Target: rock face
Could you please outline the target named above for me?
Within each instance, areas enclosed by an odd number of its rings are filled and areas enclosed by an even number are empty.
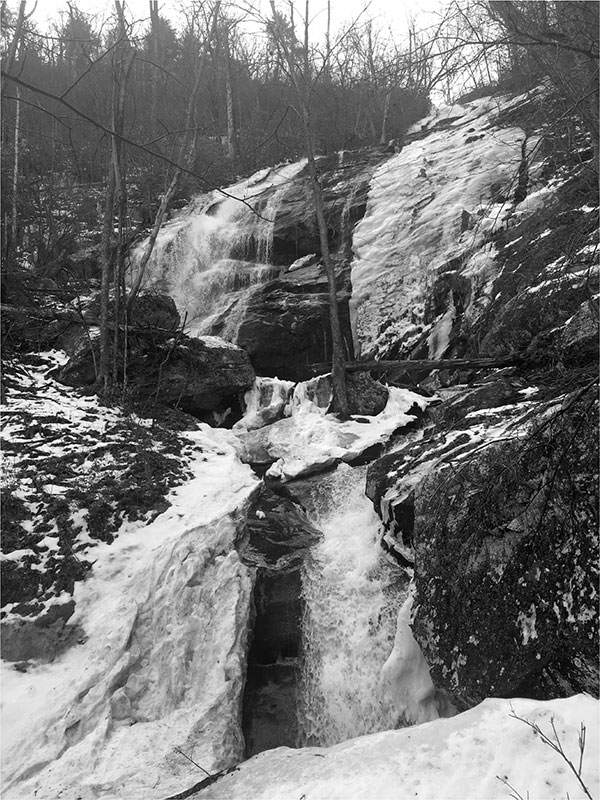
[[[598,282],[596,240],[598,193],[590,165],[577,163],[567,139],[556,146],[564,148],[570,171],[553,174],[553,157],[524,131],[536,120],[543,126],[540,110],[547,99],[541,94],[502,101],[502,111],[491,107],[489,98],[453,107],[451,118],[445,119],[443,111],[422,123],[427,137],[413,140],[418,134],[415,125],[402,152],[380,167],[374,177],[367,201],[367,212],[355,229],[351,308],[359,350],[386,358],[433,358],[460,356],[497,356],[515,352],[540,361],[573,357],[561,340],[562,327],[586,301],[597,309]],[[515,196],[513,183],[524,147],[528,154],[529,174],[525,192]]]
[[[253,366],[259,374],[288,380],[301,381],[310,377],[309,364],[331,360],[331,341],[327,277],[322,266],[312,265],[283,274],[278,278],[258,286],[249,295],[238,299],[239,308],[229,309],[210,326],[210,333],[225,336],[229,315],[239,313],[241,320],[234,341],[250,355]],[[339,271],[338,276],[338,298],[341,324],[347,350],[352,354],[352,341],[348,305],[350,293],[349,283]]]
[[[365,213],[367,196],[372,175],[379,164],[390,159],[384,149],[366,149],[343,151],[318,159],[318,167],[322,177],[321,182],[329,235],[329,245],[331,250],[349,255],[352,229]],[[314,211],[310,182],[305,169],[280,197],[274,220],[272,259],[274,264],[289,265],[297,259],[313,254],[321,255],[319,232]]]
[[[427,473],[440,462],[462,458],[488,441],[504,434],[507,427],[517,423],[531,413],[531,406],[519,392],[524,384],[515,374],[515,369],[504,370],[504,374],[481,379],[479,385],[474,384],[471,388],[440,390],[440,397],[428,409],[426,418],[421,420],[421,427],[411,432],[400,449],[373,462],[369,467],[366,484],[366,494],[372,501],[386,528],[382,543],[404,566],[412,566],[414,562],[413,538],[415,489]]]
[[[540,403],[522,399],[517,404],[506,404],[507,379],[471,393],[471,407],[464,396],[450,404],[444,416],[435,408],[441,427],[395,454],[384,457],[370,468],[367,491],[387,523],[389,545],[408,560],[413,546],[417,604],[413,615],[412,630],[429,664],[435,685],[446,690],[459,710],[473,706],[489,695],[548,698],[580,691],[598,692],[596,604],[598,572],[597,509],[597,404],[594,388],[588,384],[577,392]],[[495,408],[476,408],[477,403],[492,400],[496,391]],[[462,421],[453,416],[452,408],[461,410]]]
[[[248,659],[248,668],[244,698],[243,725],[247,756],[282,745],[296,746],[298,727],[296,688],[301,639],[302,600],[301,595],[301,569],[307,550],[321,535],[309,521],[301,508],[290,500],[266,490],[250,508],[237,547],[243,563],[256,569],[253,634]]]

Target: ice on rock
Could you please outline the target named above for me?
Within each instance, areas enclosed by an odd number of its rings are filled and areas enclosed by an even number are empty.
[[[317,402],[305,385],[300,384],[294,391],[293,413],[290,418],[280,420],[262,429],[240,434],[240,439],[245,450],[241,458],[251,463],[257,460],[257,453],[267,454],[272,463],[267,472],[268,476],[285,481],[321,470],[339,461],[352,462],[371,446],[388,441],[394,432],[413,421],[415,417],[407,412],[416,402],[423,408],[429,400],[411,391],[390,386],[388,404],[379,415],[341,422],[331,415],[325,415],[323,405]]]
[[[177,752],[177,747],[211,772],[236,764],[244,756],[240,719],[253,582],[253,573],[241,563],[234,547],[238,519],[259,483],[249,468],[241,464],[228,442],[207,429],[191,435],[202,448],[190,466],[196,477],[173,493],[171,508],[146,527],[125,525],[113,544],[96,546],[94,569],[86,581],[75,584],[76,610],[72,620],[83,628],[86,638],[49,664],[31,664],[24,673],[3,665],[3,766],[5,798],[56,798],[76,791],[79,798],[101,797],[162,798],[197,780],[197,769]]]
[[[351,312],[357,352],[373,353],[391,337],[396,341],[411,334],[416,325],[424,327],[422,300],[426,287],[445,263],[460,256],[463,260],[462,269],[477,279],[477,267],[489,268],[489,259],[478,265],[471,257],[484,242],[486,236],[503,222],[501,211],[490,201],[492,184],[507,186],[519,165],[525,133],[519,128],[494,129],[493,115],[508,102],[505,98],[485,98],[469,104],[446,109],[418,125],[432,128],[434,121],[451,120],[451,124],[431,131],[426,139],[412,142],[378,168],[371,183],[365,216],[355,228],[353,240],[352,286]],[[461,231],[463,210],[479,221],[474,229],[463,235]],[[436,335],[435,354],[441,353],[449,320],[445,320]],[[480,278],[483,285],[489,280],[489,274]],[[475,134],[469,134],[467,127],[476,127]],[[394,319],[392,327],[381,328]]]
[[[381,670],[380,685],[381,691],[387,702],[394,708],[397,720],[409,724],[417,724],[437,719],[441,716],[436,696],[436,690],[429,673],[429,668],[418,644],[414,638],[410,625],[410,618],[414,597],[414,585],[410,591],[398,614],[396,633],[392,652]],[[445,707],[443,716],[452,716],[451,709]]]
[[[245,412],[243,418],[232,427],[234,431],[247,431],[261,428],[290,413],[290,397],[295,384],[291,381],[281,380],[277,378],[257,377],[252,386],[244,395]]]

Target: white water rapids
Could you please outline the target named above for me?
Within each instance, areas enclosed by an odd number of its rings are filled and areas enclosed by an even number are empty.
[[[323,538],[308,557],[303,576],[304,612],[302,669],[299,690],[299,713],[300,745],[328,746],[353,737],[395,727],[399,722],[397,709],[383,694],[380,684],[381,670],[391,652],[395,636],[398,611],[407,596],[408,579],[404,579],[398,568],[387,561],[378,542],[379,521],[364,491],[366,467],[354,468],[342,463],[335,471],[322,476],[318,483],[313,484],[308,512],[311,519],[323,532]]]

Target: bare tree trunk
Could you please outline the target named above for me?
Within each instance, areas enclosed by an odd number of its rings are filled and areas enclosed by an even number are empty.
[[[101,242],[101,276],[100,299],[100,361],[97,379],[102,382],[102,388],[105,394],[109,386],[109,313],[110,279],[111,274],[113,229],[116,182],[112,155],[108,168],[104,214]]]
[[[12,208],[11,231],[11,239],[13,250],[15,252],[17,247],[18,227],[18,197],[20,145],[20,110],[21,108],[19,87],[17,87],[16,96],[16,105],[14,135],[14,157],[12,183]]]
[[[11,72],[16,56],[25,15],[26,4],[25,0],[21,0],[15,28],[15,32],[6,55],[3,71],[8,74]],[[3,76],[1,83],[1,94],[4,97],[7,78]]]
[[[236,129],[235,128],[234,104],[233,95],[233,80],[231,62],[231,55],[229,37],[229,30],[225,31],[225,56],[226,78],[226,95],[227,117],[227,133],[228,159],[232,164],[236,161],[238,153]]]
[[[159,59],[159,29],[158,0],[150,0],[150,11],[151,27],[152,47],[153,57],[156,65],[158,65]],[[158,128],[157,121],[158,116],[157,111],[158,79],[158,70],[156,67],[152,70],[151,87],[151,114],[152,136],[153,140],[157,135]]]
[[[113,261],[112,252],[115,203],[118,202],[119,221],[116,263],[121,259],[124,211],[126,200],[121,167],[122,143],[119,137],[122,133],[124,125],[124,112],[127,82],[136,52],[130,46],[127,35],[122,5],[118,0],[114,0],[119,22],[119,36],[121,43],[115,54],[115,59],[122,59],[115,71],[113,89],[113,113],[112,126],[114,133],[111,138],[111,154],[108,173],[101,247],[100,333],[100,357],[98,378],[101,382],[104,393],[108,391],[111,382],[109,322],[110,310],[110,288],[113,275]],[[115,329],[118,329],[118,308],[115,308]],[[119,291],[119,283],[115,281],[114,286],[117,296]],[[115,350],[117,342],[115,333]]]
[[[383,112],[381,133],[380,140],[380,144],[386,144],[388,140],[388,135],[387,126],[389,115],[390,108],[391,104],[391,97],[392,91],[389,87],[385,95]]]
[[[343,418],[347,418],[349,414],[346,383],[344,347],[339,316],[335,270],[329,249],[328,232],[322,189],[319,178],[315,153],[314,136],[311,123],[310,106],[311,83],[309,53],[309,0],[306,0],[304,29],[303,66],[301,74],[295,61],[293,53],[283,36],[279,36],[278,44],[284,54],[291,80],[300,106],[306,154],[311,182],[311,187],[318,226],[322,258],[327,273],[332,350],[333,409]],[[274,0],[270,0],[273,19],[276,20]]]
[[[331,64],[331,40],[330,36],[331,22],[331,0],[327,0],[327,11],[326,32],[325,45],[326,49],[325,56],[324,74],[327,80],[330,80]]]

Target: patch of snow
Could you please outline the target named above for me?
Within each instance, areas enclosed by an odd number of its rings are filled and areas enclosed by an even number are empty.
[[[238,346],[219,337],[213,336],[203,335],[198,337],[208,348],[215,349],[226,349],[239,350]]]
[[[291,272],[300,269],[309,264],[316,258],[316,254],[312,253],[301,257],[297,259],[287,268],[287,272]]]
[[[522,641],[523,645],[527,645],[530,640],[537,639],[538,635],[536,629],[536,609],[535,604],[531,603],[528,615],[524,611],[520,611],[517,617],[517,623],[521,630]]]

